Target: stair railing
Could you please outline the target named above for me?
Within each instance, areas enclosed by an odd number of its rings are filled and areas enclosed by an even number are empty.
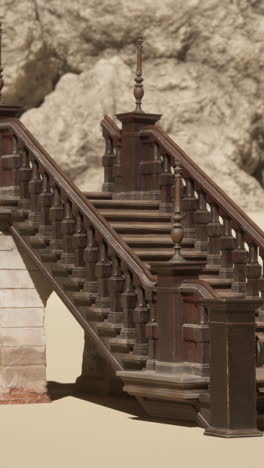
[[[16,193],[19,209],[28,210],[30,223],[37,229],[37,237],[43,241],[47,241],[55,261],[59,260],[60,264],[71,268],[73,278],[78,279],[85,278],[84,290],[96,298],[95,307],[104,311],[109,323],[121,330],[118,345],[113,338],[113,348],[121,345],[134,354],[135,368],[144,366],[148,358],[148,343],[150,339],[145,331],[145,326],[150,319],[153,323],[153,313],[156,278],[113,229],[69,178],[64,174],[56,163],[34,138],[21,122],[15,119],[0,119],[0,131],[2,138],[2,161],[5,161],[5,154],[16,157],[7,163],[7,169],[2,163],[1,172],[3,185],[8,186],[11,173],[16,185]],[[118,138],[117,134],[112,133],[112,137]],[[136,357],[140,352],[140,358]],[[133,367],[133,355],[131,359]]]

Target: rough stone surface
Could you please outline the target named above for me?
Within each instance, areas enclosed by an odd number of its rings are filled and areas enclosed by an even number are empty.
[[[21,119],[83,190],[100,189],[102,170],[98,169],[103,151],[103,142],[100,136],[100,120],[106,112],[112,117],[115,113],[134,109],[132,91],[135,69],[135,51],[134,38],[140,32],[144,32],[144,82],[145,88],[144,111],[164,113],[160,124],[186,152],[243,208],[252,211],[262,207],[263,190],[253,175],[263,183],[264,163],[263,91],[264,41],[264,9],[262,0],[236,0],[219,2],[215,0],[146,0],[134,3],[129,0],[63,1],[63,9],[60,0],[21,0],[18,5],[10,0],[1,0],[0,16],[4,16],[4,60],[6,81],[5,102],[23,102],[29,109]]]

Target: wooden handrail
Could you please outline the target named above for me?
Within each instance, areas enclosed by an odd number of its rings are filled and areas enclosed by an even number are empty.
[[[23,124],[17,119],[0,119],[0,129],[7,128],[11,129],[23,142],[27,148],[34,156],[40,164],[66,193],[70,200],[76,205],[83,215],[87,217],[92,224],[100,233],[105,240],[117,254],[120,258],[140,280],[142,285],[147,288],[153,288],[156,283],[156,276],[152,275],[146,266],[134,253],[103,217],[89,201],[78,188],[61,170],[61,169]]]
[[[107,129],[106,130],[109,134],[112,139],[117,140],[121,137],[121,131],[117,125],[115,123],[109,116],[105,115],[103,119],[100,124],[103,129]]]
[[[210,178],[204,172],[162,129],[156,126],[149,126],[139,133],[144,138],[151,137],[165,150],[167,154],[176,160],[180,160],[184,172],[188,174],[195,182],[206,194],[209,200],[210,199],[218,205],[222,213],[228,215],[232,220],[234,228],[241,228],[245,234],[245,240],[249,241],[253,241],[262,249],[264,249],[264,233],[260,227],[256,225],[234,201]]]

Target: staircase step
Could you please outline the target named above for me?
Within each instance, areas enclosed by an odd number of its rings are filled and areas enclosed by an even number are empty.
[[[156,249],[152,248],[148,249],[147,248],[143,249],[135,248],[134,253],[142,260],[146,260],[151,263],[155,261],[167,261],[173,256],[175,252],[173,248],[169,249],[165,248],[161,249]],[[192,249],[182,249],[181,252],[182,256],[189,260],[203,260],[206,258],[206,254],[199,251],[196,251]]]
[[[136,209],[145,210],[154,209],[158,210],[160,203],[158,200],[120,200],[116,199],[104,200],[100,200],[96,199],[98,200],[90,200],[97,209],[104,209],[108,208],[113,209],[122,209],[131,210]]]
[[[77,292],[73,292],[71,295],[71,296],[73,300],[76,305],[90,305],[93,303],[94,299],[94,298],[91,294],[84,291],[81,291]]]
[[[136,234],[132,235],[122,235],[122,239],[131,247],[135,248],[136,247],[141,248],[149,246],[159,248],[173,247],[173,243],[172,239],[170,235],[140,234]],[[195,241],[191,239],[183,239],[182,245],[186,247],[193,247]]]
[[[67,279],[63,281],[62,285],[65,291],[74,291],[78,292],[82,288],[83,282],[79,281],[81,282],[76,281],[72,281],[72,279]]]
[[[104,321],[107,317],[109,312],[107,310],[96,308],[98,307],[90,306],[80,306],[79,309],[84,317],[85,317],[87,321],[94,322]]]
[[[156,210],[131,210],[133,209],[127,210],[109,210],[103,209],[99,210],[101,215],[105,217],[109,221],[129,221],[136,222],[145,221],[149,220],[150,223],[154,222],[161,223],[162,221],[166,222],[170,222],[171,215],[166,213],[161,213]]]
[[[110,348],[112,352],[124,353],[128,353],[132,351],[135,343],[135,339],[131,338],[129,339],[118,337],[117,337],[110,340],[109,341]]]
[[[102,336],[115,337],[119,334],[121,330],[123,325],[119,323],[114,323],[108,322],[107,320],[103,322],[96,325],[99,336]]]
[[[57,262],[58,258],[58,254],[53,252],[48,249],[42,250],[44,251],[39,250],[40,257],[42,261],[42,262],[47,263],[53,263]]]
[[[35,236],[38,231],[38,229],[27,221],[23,222],[25,223],[17,223],[17,225],[16,225],[19,231],[22,235]]]
[[[40,238],[36,235],[37,236],[30,236],[29,238],[29,242],[32,247],[36,249],[43,249],[48,246],[48,241],[44,241],[46,240]]]
[[[13,221],[24,221],[28,218],[29,210],[15,208],[12,212],[12,217]]]
[[[214,276],[207,276],[202,274],[202,275],[199,276],[199,279],[205,281],[214,288],[223,288],[227,289],[229,286],[231,289],[232,283],[232,279],[221,278],[218,276],[212,277]]]
[[[234,292],[233,293],[231,289],[226,289],[222,288],[224,289],[218,289],[217,292],[218,295],[224,298],[231,297],[229,298],[244,297],[246,296],[242,293],[238,293]]]
[[[87,199],[91,200],[96,199],[94,200],[103,199],[112,199],[112,193],[110,192],[88,192],[84,191],[83,194]]]
[[[134,222],[130,221],[128,222],[110,222],[111,225],[113,229],[114,229],[119,233],[150,233],[148,234],[155,233],[170,233],[171,229],[172,228],[170,223],[154,223]]]
[[[17,206],[18,200],[18,198],[12,197],[8,197],[6,198],[0,198],[0,206]]]
[[[61,277],[67,277],[71,271],[72,270],[64,267],[64,266],[56,264],[52,266],[51,270],[54,275],[54,276]]]
[[[128,354],[123,356],[119,356],[119,358],[123,363],[125,369],[136,370],[140,370],[144,367],[145,367],[147,359],[147,356],[137,355],[136,355],[132,353],[128,353]]]

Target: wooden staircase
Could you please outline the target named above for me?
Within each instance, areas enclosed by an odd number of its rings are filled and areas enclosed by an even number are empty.
[[[95,349],[111,370],[111,378],[123,386],[123,390],[136,397],[149,416],[195,423],[205,428],[205,434],[224,437],[259,436],[264,425],[264,311],[263,307],[264,287],[263,261],[264,257],[264,233],[156,124],[161,115],[144,113],[141,108],[142,87],[139,68],[135,87],[136,111],[116,115],[123,125],[121,129],[106,115],[101,123],[106,149],[103,157],[104,179],[102,193],[81,192],[17,118],[22,110],[16,107],[0,106],[1,163],[0,168],[0,227],[3,232],[9,232],[28,255],[82,327]],[[138,45],[140,65],[141,40]]]

